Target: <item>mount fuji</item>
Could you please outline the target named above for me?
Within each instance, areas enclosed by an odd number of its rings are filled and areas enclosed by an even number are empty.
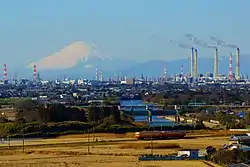
[[[182,64],[184,67],[184,73],[189,73],[189,63],[188,59],[182,59],[169,61],[159,60],[153,60],[142,63],[132,60],[128,60],[121,58],[117,58],[105,55],[100,50],[96,45],[90,45],[86,43],[81,41],[77,41],[70,44],[63,48],[59,51],[41,59],[29,63],[26,69],[22,68],[18,69],[18,73],[25,77],[32,78],[32,69],[35,64],[37,66],[37,70],[42,78],[47,79],[52,79],[66,77],[78,78],[80,77],[92,79],[95,75],[96,69],[97,67],[103,73],[104,79],[121,73],[129,77],[133,77],[135,74],[138,78],[142,74],[145,76],[162,76],[163,72],[163,68],[166,67],[168,75],[173,75],[181,72],[180,68]],[[202,57],[198,59],[198,72],[200,73],[213,72],[213,56],[209,57]],[[249,68],[248,62],[250,62],[250,56],[247,54],[243,54],[240,56],[241,64],[241,73],[245,75],[249,74],[248,66]],[[219,62],[219,73],[228,75],[229,58],[228,60],[227,57],[222,55],[222,58]],[[233,59],[233,69],[235,69],[235,59]]]

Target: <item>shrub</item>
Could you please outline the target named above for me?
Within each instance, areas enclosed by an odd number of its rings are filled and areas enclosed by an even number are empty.
[[[33,136],[40,137],[47,136],[51,134],[55,134],[60,135],[58,134],[64,133],[69,131],[73,131],[77,132],[78,131],[82,132],[87,130],[91,126],[87,123],[80,122],[74,121],[71,121],[67,122],[53,123],[49,123],[35,122],[22,124],[18,123],[4,123],[0,124],[0,131],[4,131],[5,137],[8,135],[13,137],[14,136],[18,137],[27,136],[29,133],[29,136]]]
[[[211,160],[215,162],[216,163],[225,165],[230,164],[239,163],[237,162],[242,162],[243,158],[243,152],[239,150],[230,150],[220,149],[222,150],[218,150],[212,157],[211,155]]]

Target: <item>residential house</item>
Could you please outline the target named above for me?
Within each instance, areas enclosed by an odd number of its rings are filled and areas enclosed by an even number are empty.
[[[242,134],[238,135],[232,135],[229,139],[229,145],[239,144],[250,145],[250,136],[246,134]]]
[[[179,151],[178,152],[178,156],[183,156],[187,157],[191,159],[198,159],[199,157],[199,149],[184,149]]]

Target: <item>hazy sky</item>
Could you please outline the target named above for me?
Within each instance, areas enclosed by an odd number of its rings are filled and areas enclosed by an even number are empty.
[[[183,34],[188,33],[192,33],[202,39],[208,38],[212,35],[216,36],[228,42],[239,45],[242,53],[250,53],[249,43],[250,35],[249,31],[250,27],[249,17],[250,13],[250,0],[135,0],[34,0],[0,0],[0,49],[1,63],[7,63],[11,66],[21,65],[25,65],[34,60],[39,59],[57,51],[76,40],[81,40],[91,44],[92,43],[99,46],[103,53],[107,54],[114,57],[124,57],[140,61],[144,61],[152,59],[160,59],[169,60],[187,57],[188,51],[174,46],[167,42],[171,39],[177,39],[184,40]],[[198,54],[202,56],[210,56],[212,50],[202,49]],[[228,51],[220,51],[226,53]]]

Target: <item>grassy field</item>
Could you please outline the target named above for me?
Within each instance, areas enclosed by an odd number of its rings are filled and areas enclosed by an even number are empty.
[[[186,167],[207,167],[208,165],[201,161],[161,161],[139,162],[137,160],[137,155],[147,154],[151,154],[151,141],[139,141],[134,139],[132,134],[128,134],[118,138],[115,134],[96,134],[91,136],[90,134],[89,143],[86,135],[71,135],[59,137],[55,139],[26,140],[23,153],[22,141],[11,142],[11,148],[9,148],[7,143],[3,144],[0,144],[0,166],[15,166],[15,164],[21,164],[18,166],[35,166],[39,167],[60,166],[110,166],[131,167],[135,166],[146,167],[159,167],[163,166]],[[219,148],[224,144],[228,143],[227,137],[221,137],[208,135],[206,138],[205,134],[199,135],[194,133],[192,137],[191,133],[186,139],[162,140],[153,141],[153,153],[165,155],[174,153],[183,148],[196,148],[203,149],[210,144]],[[97,138],[99,142],[95,142]],[[88,149],[90,154],[88,156]]]
[[[11,162],[9,156],[4,156],[0,157],[1,158],[1,162],[0,166],[6,166],[4,167],[11,166],[18,166],[23,167],[27,166],[32,167],[30,166],[43,167],[79,167],[107,167],[105,166],[114,167],[163,167],[167,166],[174,167],[208,167],[210,166],[201,161],[151,161],[147,162],[137,161],[137,158],[132,156],[115,157],[113,156],[93,156],[95,155],[87,156],[76,156],[72,157],[66,156],[56,156],[42,155],[44,156],[36,155],[25,155],[21,156],[12,156]]]
[[[25,98],[0,98],[0,105],[12,105],[12,104],[22,100],[28,100],[32,98],[27,98],[29,97]]]
[[[141,140],[139,141],[134,138],[133,134],[129,134],[122,136],[118,136],[114,134],[90,134],[88,139],[86,134],[81,135],[69,135],[51,139],[25,140],[25,145],[29,148],[36,147],[36,148],[40,147],[44,148],[45,147],[50,147],[52,146],[57,148],[62,146],[69,147],[75,147],[79,145],[86,147],[88,140],[89,140],[90,145],[97,146],[103,146],[114,145],[119,146],[130,143],[137,144],[146,143],[150,143],[150,141]],[[164,140],[157,140],[152,143],[157,144],[157,143],[166,144],[176,144],[183,148],[205,148],[208,144],[213,146],[220,147],[224,144],[228,144],[228,136],[225,136],[225,132],[209,133],[206,134],[201,131],[187,135],[186,139]],[[10,146],[22,146],[22,141],[12,141]],[[5,142],[5,144],[0,144],[0,150],[3,146],[7,147],[9,142]]]

